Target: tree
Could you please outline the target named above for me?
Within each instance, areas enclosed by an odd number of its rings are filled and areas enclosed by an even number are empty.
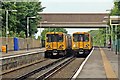
[[[114,6],[111,12],[111,15],[114,16],[120,16],[120,1],[116,2],[114,2]],[[114,32],[114,34],[118,35],[118,38],[120,38],[120,26],[118,26],[117,33]]]
[[[114,2],[114,6],[111,12],[111,15],[120,15],[120,1],[116,2]]]
[[[21,31],[25,32],[26,36],[27,34],[27,27],[26,29],[27,23],[27,17],[31,17],[35,16],[37,18],[33,19],[30,19],[29,24],[30,22],[29,26],[30,24],[30,28],[29,32],[30,36],[34,35],[37,31],[37,27],[38,23],[39,22],[41,18],[39,14],[38,16],[38,12],[39,12],[43,11],[44,7],[41,6],[41,2],[15,2],[17,3],[11,2],[2,2],[2,6],[3,4],[2,9],[4,10],[2,14],[3,17],[2,22],[3,20],[3,24],[2,28],[4,32],[5,30],[5,26],[6,26],[5,24],[6,20],[5,20],[6,18],[5,13],[6,15],[5,10],[17,10],[17,12],[15,12],[9,11],[9,20],[8,18],[9,22],[8,20],[9,25],[8,28],[9,28],[9,32],[12,31],[15,33],[21,34],[20,33]]]
[[[42,31],[41,36],[42,36],[41,39],[44,40],[45,40],[45,36],[47,32],[62,32],[67,34],[67,33],[66,29],[62,28],[46,28]]]

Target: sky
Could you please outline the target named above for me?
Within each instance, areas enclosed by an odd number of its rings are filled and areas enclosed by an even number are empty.
[[[113,0],[39,0],[42,2],[42,6],[45,7],[47,7],[42,11],[45,12],[69,12],[67,13],[71,12],[75,13],[76,12],[80,13],[87,12],[85,13],[98,12],[110,12],[105,10],[109,10],[113,8],[114,2]],[[72,34],[74,32],[80,31],[84,31],[86,32],[90,30],[97,30],[95,29],[90,29],[86,28],[86,29],[81,28],[83,29],[78,28],[76,29],[74,28],[70,29],[66,28],[66,29],[68,32],[68,34]],[[40,29],[38,29],[38,31],[37,35],[40,35]],[[42,28],[41,31],[43,30]]]

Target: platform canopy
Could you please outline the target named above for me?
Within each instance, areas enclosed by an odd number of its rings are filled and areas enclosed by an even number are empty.
[[[44,12],[38,14],[42,17],[42,22],[41,20],[38,26],[39,27],[43,28],[47,28],[51,27],[52,28],[56,27],[57,29],[57,27],[60,28],[103,28],[108,27],[107,23],[109,19],[105,17],[109,17],[109,13],[42,13]]]

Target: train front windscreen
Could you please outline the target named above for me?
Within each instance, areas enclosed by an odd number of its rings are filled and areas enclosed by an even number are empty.
[[[89,41],[89,35],[87,34],[73,34],[73,38],[74,36],[73,41],[76,42],[85,41],[85,42]]]
[[[46,38],[47,36],[47,42],[63,42],[63,34],[47,34]]]

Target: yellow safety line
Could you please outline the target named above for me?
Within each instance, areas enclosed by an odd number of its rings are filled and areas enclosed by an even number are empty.
[[[111,65],[109,61],[106,56],[105,52],[100,48],[102,58],[103,62],[106,75],[108,79],[109,80],[117,80],[118,79],[114,71],[113,70]]]

